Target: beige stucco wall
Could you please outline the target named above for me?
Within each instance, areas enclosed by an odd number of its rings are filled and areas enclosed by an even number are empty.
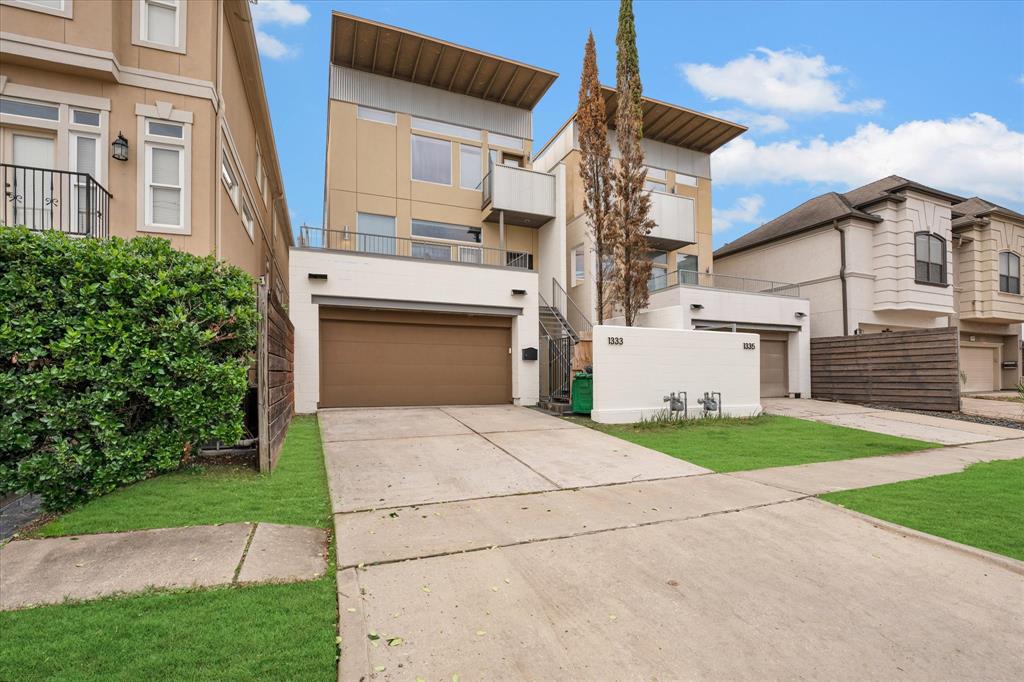
[[[356,104],[337,100],[329,100],[328,127],[325,228],[336,231],[357,229],[357,213],[362,212],[396,217],[396,237],[411,238],[411,220],[418,219],[482,228],[482,247],[500,249],[499,227],[496,223],[483,221],[482,191],[459,188],[460,166],[459,139],[416,129],[415,135],[451,141],[452,165],[452,183],[448,185],[411,180],[411,115],[398,112],[395,125],[358,118]],[[506,249],[534,254],[534,269],[539,266],[538,233],[537,229],[506,224]],[[485,130],[482,141],[464,140],[466,144],[481,147],[481,173],[485,173],[490,144]],[[528,158],[530,141],[526,140],[523,153]],[[509,153],[521,153],[508,148]]]
[[[145,232],[167,238],[178,249],[198,254],[215,254],[255,275],[269,275],[270,284],[284,295],[288,285],[288,248],[290,225],[283,203],[278,171],[265,156],[263,162],[270,172],[268,201],[264,202],[256,177],[257,133],[272,139],[272,131],[261,130],[246,94],[238,48],[222,18],[246,5],[238,1],[186,3],[185,53],[133,44],[133,23],[138,5],[134,2],[111,0],[74,0],[70,19],[0,3],[0,25],[6,35],[0,73],[6,91],[23,86],[74,95],[109,99],[109,117],[101,132],[101,163],[98,180],[113,196],[109,211],[111,235],[129,238],[140,235],[139,204],[143,196],[139,167],[144,158],[136,105],[170,104],[175,115],[183,113],[192,117],[189,173],[189,233]],[[220,152],[217,141],[229,137],[237,156],[239,179],[248,195],[256,218],[253,238],[249,237],[220,180]],[[110,144],[120,131],[130,142],[129,160],[122,162],[110,159]],[[55,168],[68,168],[68,145],[58,143]],[[216,90],[218,79],[218,47],[223,55],[219,97]],[[218,136],[218,107],[222,103],[223,134]],[[3,127],[9,130],[15,127],[9,121]]]
[[[1024,223],[993,214],[987,224],[973,226],[957,233],[964,243],[955,249],[957,302],[959,315],[962,320],[988,321],[1014,324],[1024,321],[1024,295],[1013,294],[999,291],[998,274],[1000,252],[1011,251],[1024,259]]]

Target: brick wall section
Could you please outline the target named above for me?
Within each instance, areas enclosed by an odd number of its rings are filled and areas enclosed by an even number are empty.
[[[958,354],[958,330],[953,327],[859,335],[815,338],[811,340],[811,370],[812,394],[814,398],[855,403],[870,403],[911,409],[941,411],[958,411],[960,407],[960,384]]]

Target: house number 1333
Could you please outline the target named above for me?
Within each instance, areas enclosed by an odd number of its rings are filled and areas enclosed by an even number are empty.
[[[608,345],[624,345],[623,337],[608,337]]]

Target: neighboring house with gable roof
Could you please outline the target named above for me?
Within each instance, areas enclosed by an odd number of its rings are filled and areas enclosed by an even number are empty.
[[[1024,255],[1024,215],[976,197],[967,199],[893,175],[846,192],[820,195],[718,249],[714,255],[716,273],[736,273],[799,284],[802,295],[811,300],[811,336],[818,337],[953,326],[960,328],[960,365],[965,377],[965,392],[1012,388],[1021,380],[1021,324],[1024,320],[1024,298],[1021,294],[1021,260]]]

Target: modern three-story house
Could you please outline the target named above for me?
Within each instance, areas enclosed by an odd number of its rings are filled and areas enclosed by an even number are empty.
[[[811,302],[811,334],[815,337],[867,334],[925,328],[958,327],[962,390],[969,392],[1013,388],[1021,379],[1021,324],[1024,320],[1024,298],[1021,294],[1021,258],[1024,253],[1024,215],[975,197],[968,199],[897,176],[890,176],[841,194],[832,192],[814,198],[721,247],[714,255],[720,272],[753,273],[759,277],[784,278],[797,283]]]
[[[596,314],[592,283],[598,261],[586,229],[574,118],[570,119],[538,153],[532,154],[532,111],[558,74],[403,29],[335,12],[332,18],[323,227],[303,227],[291,257],[291,317],[296,326],[296,407],[302,413],[321,407],[504,403],[529,404],[567,399],[572,346],[587,335]],[[641,314],[640,325],[690,329],[753,331],[761,335],[762,395],[809,395],[808,304],[795,285],[718,275],[712,262],[711,153],[746,130],[740,125],[648,98],[644,103],[645,151],[655,227],[648,239],[654,268],[649,308]],[[615,90],[605,89],[613,154]]]
[[[265,279],[282,301],[287,299],[288,250],[292,235],[248,1],[239,0],[0,0],[0,182],[3,186],[0,222],[90,237],[154,235],[168,239],[176,248],[198,254],[213,254]]]

